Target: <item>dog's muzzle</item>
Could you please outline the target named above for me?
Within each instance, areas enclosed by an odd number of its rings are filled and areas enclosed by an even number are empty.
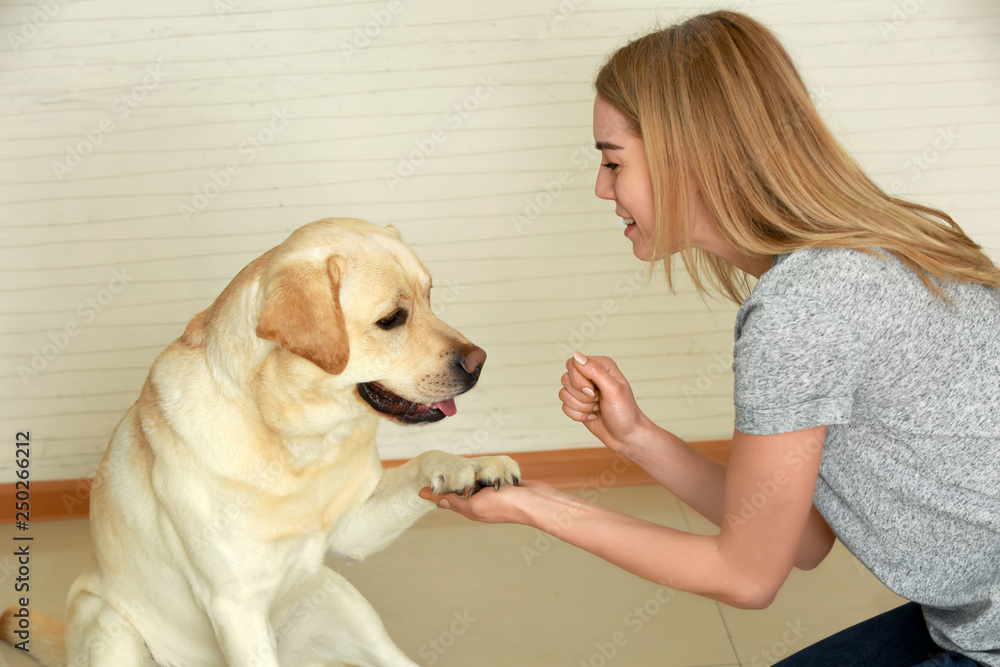
[[[477,382],[486,359],[486,352],[477,346],[473,346],[467,350],[457,353],[454,372],[460,381],[460,388],[449,397],[435,402],[430,406],[404,398],[391,391],[378,382],[359,383],[357,386],[360,397],[376,411],[394,421],[405,425],[436,422],[457,413],[454,397],[471,389]]]

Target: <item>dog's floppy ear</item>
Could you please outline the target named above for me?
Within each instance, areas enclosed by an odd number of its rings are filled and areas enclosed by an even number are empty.
[[[258,337],[275,342],[285,350],[309,360],[328,373],[336,375],[343,371],[349,359],[349,344],[345,320],[340,306],[339,293],[346,263],[340,256],[334,256],[329,259],[324,267],[304,266],[291,266],[284,269],[266,286],[265,302],[257,323],[256,333]]]

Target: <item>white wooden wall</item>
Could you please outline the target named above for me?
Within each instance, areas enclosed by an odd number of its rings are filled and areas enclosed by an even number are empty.
[[[841,0],[802,2],[744,0],[735,4],[646,0],[371,1],[181,0],[155,3],[120,0],[4,0],[0,7],[0,292],[0,426],[10,444],[16,431],[31,429],[33,480],[91,476],[112,429],[136,397],[152,360],[245,264],[305,222],[328,216],[354,216],[396,225],[435,275],[437,311],[491,355],[477,390],[459,400],[459,415],[437,425],[406,430],[385,426],[380,434],[383,458],[407,457],[432,446],[462,453],[595,446],[583,428],[562,416],[556,394],[568,348],[617,357],[646,410],[662,425],[691,440],[725,438],[732,433],[731,381],[732,305],[707,306],[687,289],[670,296],[659,275],[643,286],[644,271],[617,226],[612,204],[593,197],[598,161],[591,130],[592,78],[606,54],[641,33],[704,9],[739,7],[771,25],[791,49],[833,129],[886,188],[947,210],[997,257],[1000,241],[995,219],[1000,203],[1000,8],[994,0]],[[12,481],[13,446],[0,460],[1,481]]]

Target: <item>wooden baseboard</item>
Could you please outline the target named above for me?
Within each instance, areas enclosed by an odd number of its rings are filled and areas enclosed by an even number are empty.
[[[637,465],[603,447],[598,448],[570,449],[508,453],[520,466],[523,478],[543,481],[563,489],[580,489],[653,484],[654,480]],[[30,488],[30,521],[45,521],[86,518],[89,514],[91,479],[32,482]],[[0,524],[15,523],[15,506],[17,491],[14,484],[0,485]],[[697,450],[716,460],[728,462],[731,440],[719,440],[691,443]],[[405,463],[407,459],[383,460],[384,467],[396,467]]]

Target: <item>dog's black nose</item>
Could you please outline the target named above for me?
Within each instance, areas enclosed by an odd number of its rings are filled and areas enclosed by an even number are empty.
[[[461,365],[466,373],[478,376],[486,359],[487,355],[483,349],[477,346],[473,345],[470,349],[466,350]]]

